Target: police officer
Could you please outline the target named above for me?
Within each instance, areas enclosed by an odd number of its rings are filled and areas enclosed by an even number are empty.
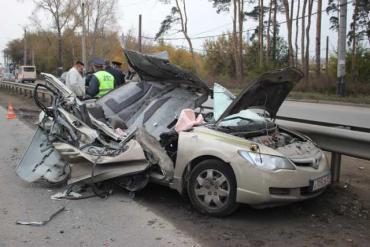
[[[86,94],[90,97],[94,97],[99,98],[106,94],[110,91],[114,89],[114,79],[113,75],[103,70],[104,66],[104,60],[100,59],[101,58],[97,58],[92,61],[94,73],[89,82],[88,87],[86,90]]]
[[[116,89],[118,87],[125,83],[125,75],[122,73],[123,72],[115,67],[111,66],[110,62],[111,61],[107,60],[105,62],[105,71],[106,71],[114,76],[114,85]],[[113,61],[112,64],[115,65],[114,62],[116,61]]]

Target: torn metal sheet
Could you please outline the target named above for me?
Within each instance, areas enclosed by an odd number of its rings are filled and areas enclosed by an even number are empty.
[[[55,200],[59,200],[72,197],[74,198],[78,198],[82,197],[82,195],[76,192],[72,191],[65,190],[64,192],[59,192],[51,196],[50,199]]]
[[[173,178],[174,170],[174,165],[172,161],[167,154],[165,150],[156,139],[147,132],[145,128],[142,127],[138,128],[138,129],[135,137],[142,147],[149,155],[150,162],[154,164],[158,164],[160,167],[165,178],[168,180]]]
[[[16,221],[16,224],[21,225],[39,226],[41,226],[45,225],[52,220],[52,219],[65,210],[65,209],[64,205],[63,207],[59,209],[51,215],[50,214],[49,218],[43,221]]]
[[[96,165],[94,172],[94,177],[92,177],[92,164],[88,163],[84,163],[74,164],[72,168],[71,178],[68,181],[68,185],[79,183],[87,183],[85,184],[101,182],[107,180],[119,177],[129,176],[144,172],[149,168],[148,162],[136,161],[138,162],[132,162],[124,164],[116,164]]]
[[[38,128],[32,140],[30,145],[16,169],[16,173],[24,180],[29,182],[33,182],[38,181],[41,179],[45,179],[53,183],[56,183],[64,180],[68,177],[69,173],[69,168],[65,162],[61,158],[60,154],[56,151],[52,145],[48,140],[48,137],[44,130]]]

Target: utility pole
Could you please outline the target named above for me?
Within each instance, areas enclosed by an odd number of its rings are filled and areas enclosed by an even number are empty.
[[[139,24],[138,39],[138,46],[139,52],[142,52],[142,16],[140,13],[139,18]]]
[[[326,39],[326,66],[325,64],[326,74],[330,73],[329,72],[328,70],[329,58],[329,36],[327,36]]]
[[[340,0],[340,15],[339,22],[338,43],[338,54],[337,75],[337,95],[340,96],[344,97],[346,94],[346,88],[345,73],[346,75],[345,67],[346,45],[346,35],[347,13],[347,0]]]
[[[81,44],[82,50],[82,58],[83,62],[85,65],[84,72],[86,72],[87,63],[86,50],[86,35],[85,18],[85,4],[86,3],[82,2],[82,35],[82,46]]]
[[[24,30],[24,52],[23,61],[23,65],[27,65],[27,32],[25,27]]]

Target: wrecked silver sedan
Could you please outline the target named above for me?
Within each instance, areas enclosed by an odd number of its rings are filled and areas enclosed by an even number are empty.
[[[38,130],[17,168],[17,175],[29,182],[45,182],[58,185],[67,181],[69,185],[82,184],[94,184],[111,179],[129,191],[137,191],[154,182],[168,186],[189,197],[191,204],[200,212],[217,216],[227,215],[233,212],[239,203],[245,203],[257,207],[278,205],[318,196],[330,184],[330,171],[323,152],[309,138],[291,130],[280,127],[273,121],[280,106],[290,91],[302,76],[301,72],[293,68],[269,72],[259,77],[237,97],[216,83],[212,90],[198,77],[171,64],[165,59],[126,50],[125,54],[128,62],[140,78],[112,91],[94,102],[82,102],[53,75],[43,74],[48,84],[36,86],[35,91],[42,86],[53,94],[53,106],[47,107],[35,96],[35,102],[42,110]],[[210,97],[213,97],[214,107],[206,107]]]

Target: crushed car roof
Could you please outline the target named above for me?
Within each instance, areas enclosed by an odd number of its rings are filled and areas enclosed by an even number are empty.
[[[168,59],[164,59],[158,56],[152,55],[148,55],[137,52],[130,50],[124,50],[124,53],[127,59],[129,64],[138,74],[142,80],[151,81],[171,82],[172,83],[183,84],[200,89],[210,90],[206,83],[199,78],[199,77],[188,71],[184,70],[177,66],[169,63]]]

